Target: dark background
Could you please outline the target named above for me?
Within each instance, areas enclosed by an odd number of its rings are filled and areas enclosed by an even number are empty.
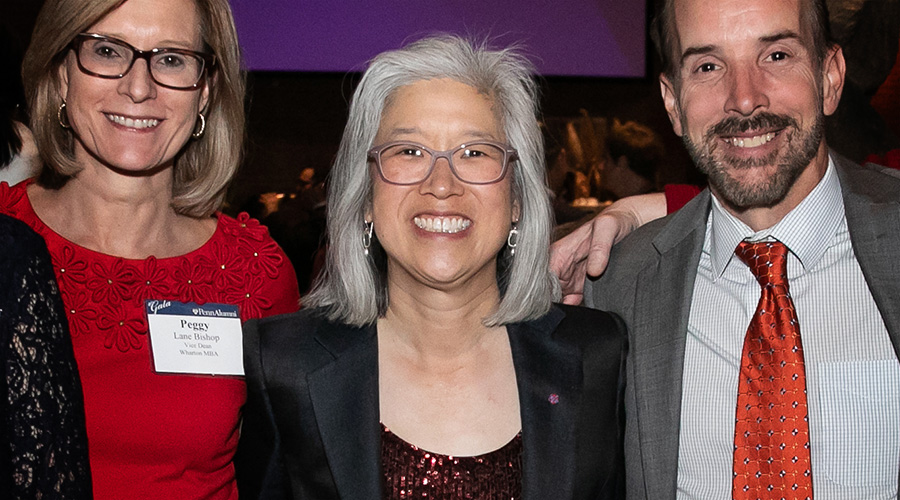
[[[347,112],[348,99],[360,75],[352,73],[250,72],[248,102],[249,117],[247,157],[229,193],[231,207],[241,206],[248,199],[262,192],[291,190],[301,169],[312,166],[321,176],[326,173],[336,151]],[[829,144],[860,162],[870,153],[880,154],[900,147],[900,64],[897,54],[900,43],[900,0],[832,0],[829,4],[835,37],[844,46],[848,64],[848,83],[837,119],[829,120]],[[641,78],[541,77],[543,118],[548,121],[577,118],[585,113],[592,117],[637,121],[649,126],[659,134],[666,148],[666,163],[659,178],[664,182],[700,182],[678,138],[673,134],[663,108],[655,76]],[[0,4],[0,20],[26,45],[41,1],[6,0]],[[652,52],[645,56],[649,75],[658,75],[658,64]],[[547,138],[549,151],[558,146],[559,136]]]

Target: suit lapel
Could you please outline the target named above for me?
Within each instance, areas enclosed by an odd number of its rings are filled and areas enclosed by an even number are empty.
[[[685,340],[696,271],[702,247],[710,201],[709,192],[704,192],[673,217],[652,243],[660,254],[658,262],[640,271],[636,285],[635,310],[643,313],[632,318],[630,354],[635,378],[628,383],[633,385],[637,403],[637,414],[628,419],[637,422],[647,499],[674,499],[677,488],[678,434],[680,419]],[[853,249],[888,330],[895,352],[900,359],[900,305],[895,298],[900,297],[900,264],[895,257],[900,242],[900,203],[897,195],[900,182],[885,182],[884,175],[860,167],[832,153],[838,168]]]
[[[853,249],[873,297],[888,330],[895,353],[900,359],[900,306],[896,300],[900,295],[900,263],[897,259],[897,249],[900,244],[900,205],[897,194],[900,181],[886,185],[884,175],[858,166],[832,153],[834,157],[841,183],[847,220]]]
[[[572,496],[575,478],[574,433],[582,385],[581,357],[575,348],[553,341],[550,335],[565,314],[554,308],[550,314],[534,322],[508,325],[508,331],[519,392],[523,442],[523,499],[530,500]],[[352,329],[324,322],[316,337],[320,344],[335,357],[334,361],[308,375],[307,380],[311,400],[325,451],[340,498],[380,498],[380,434],[378,406],[377,343],[374,327],[366,329]],[[342,394],[358,395],[354,398],[335,397]]]
[[[309,374],[307,380],[313,408],[326,454],[336,487],[341,498],[381,498],[380,465],[381,461],[379,415],[377,355],[377,342],[374,326],[359,330],[326,322],[315,336],[321,345],[335,356],[334,361]]]
[[[851,243],[867,284],[888,331],[896,356],[900,359],[900,306],[896,300],[900,295],[900,264],[897,260],[897,249],[900,244],[900,186],[900,182],[890,182],[882,175],[856,165],[832,152],[840,179]],[[900,472],[898,472],[898,484],[900,484]]]
[[[683,370],[686,335],[695,278],[704,239],[709,208],[709,192],[705,191],[671,219],[673,220],[652,241],[660,256],[655,264],[645,268],[638,274],[635,295],[635,311],[642,311],[632,319],[631,352],[634,365],[634,387],[637,404],[637,420],[647,499],[674,499],[677,485],[677,470]]]
[[[582,382],[581,357],[575,348],[553,341],[551,333],[565,314],[554,308],[548,316],[534,322],[507,326],[516,374],[522,422],[523,456],[523,500],[541,500],[549,498],[571,498],[573,494],[576,464],[574,452],[576,445],[574,438],[576,419],[581,396]]]

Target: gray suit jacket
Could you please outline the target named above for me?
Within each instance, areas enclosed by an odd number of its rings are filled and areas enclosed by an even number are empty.
[[[626,410],[626,482],[628,499],[666,500],[675,498],[681,409],[682,377],[687,327],[695,279],[711,205],[711,194],[706,189],[680,211],[640,228],[613,249],[608,270],[601,278],[585,287],[586,305],[618,313],[626,321],[630,347],[627,365]],[[840,181],[852,246],[874,299],[888,330],[896,354],[900,357],[900,182],[896,172],[873,166],[861,167],[832,152]]]

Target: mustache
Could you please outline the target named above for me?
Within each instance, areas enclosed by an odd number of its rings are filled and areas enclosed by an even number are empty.
[[[792,117],[766,112],[761,112],[756,115],[747,118],[739,117],[727,117],[710,128],[707,134],[707,137],[734,135],[752,130],[765,129],[781,129],[790,127],[799,128],[799,124]]]

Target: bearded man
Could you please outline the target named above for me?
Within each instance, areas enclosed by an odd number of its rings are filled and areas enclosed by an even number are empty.
[[[897,498],[900,460],[900,179],[874,167],[860,167],[831,151],[824,141],[823,122],[839,105],[846,67],[840,47],[830,42],[824,0],[666,0],[654,23],[654,38],[664,62],[660,80],[662,96],[675,132],[680,135],[698,167],[708,176],[709,188],[680,211],[642,227],[613,248],[607,273],[583,289],[587,305],[620,313],[628,325],[630,342],[626,396],[626,478],[628,499],[814,498],[825,499]]]

